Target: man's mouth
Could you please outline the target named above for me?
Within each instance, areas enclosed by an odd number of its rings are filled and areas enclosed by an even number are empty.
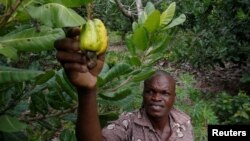
[[[159,110],[163,107],[156,105],[152,105],[151,107],[156,110]]]
[[[154,110],[159,110],[163,108],[163,106],[159,104],[150,104],[149,106]]]

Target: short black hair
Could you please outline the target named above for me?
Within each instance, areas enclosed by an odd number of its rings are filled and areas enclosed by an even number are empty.
[[[171,74],[163,70],[156,70],[152,75],[145,80],[144,81],[144,88],[146,84],[154,77],[158,75],[161,75],[169,77],[173,79],[174,81],[174,79],[171,75]]]

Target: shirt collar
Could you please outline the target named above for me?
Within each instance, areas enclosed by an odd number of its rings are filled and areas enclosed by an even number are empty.
[[[185,123],[189,120],[190,120],[190,117],[186,114],[185,113],[178,110],[174,108],[172,108],[169,115],[170,119],[170,125],[173,127],[177,125],[181,125]],[[137,116],[134,121],[135,123],[141,126],[150,127],[148,128],[154,130],[154,129],[148,117],[144,108],[142,108],[136,113],[138,113]]]

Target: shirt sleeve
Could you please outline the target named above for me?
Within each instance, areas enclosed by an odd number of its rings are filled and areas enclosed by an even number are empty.
[[[186,124],[186,129],[187,127],[186,132],[186,140],[189,141],[194,141],[194,134],[192,125],[191,120],[188,120]]]
[[[102,129],[102,135],[104,140],[107,141],[127,141],[129,139],[130,129],[130,124],[131,126],[129,116],[124,116],[122,115],[119,119],[115,121],[109,122],[107,126]]]

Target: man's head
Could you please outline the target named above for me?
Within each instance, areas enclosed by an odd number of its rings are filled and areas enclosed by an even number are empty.
[[[164,71],[156,71],[151,77],[144,81],[143,101],[143,105],[145,109],[147,114],[151,117],[155,118],[159,118],[166,117],[169,113],[175,101],[175,95],[176,97],[175,90],[175,82],[174,78]]]

